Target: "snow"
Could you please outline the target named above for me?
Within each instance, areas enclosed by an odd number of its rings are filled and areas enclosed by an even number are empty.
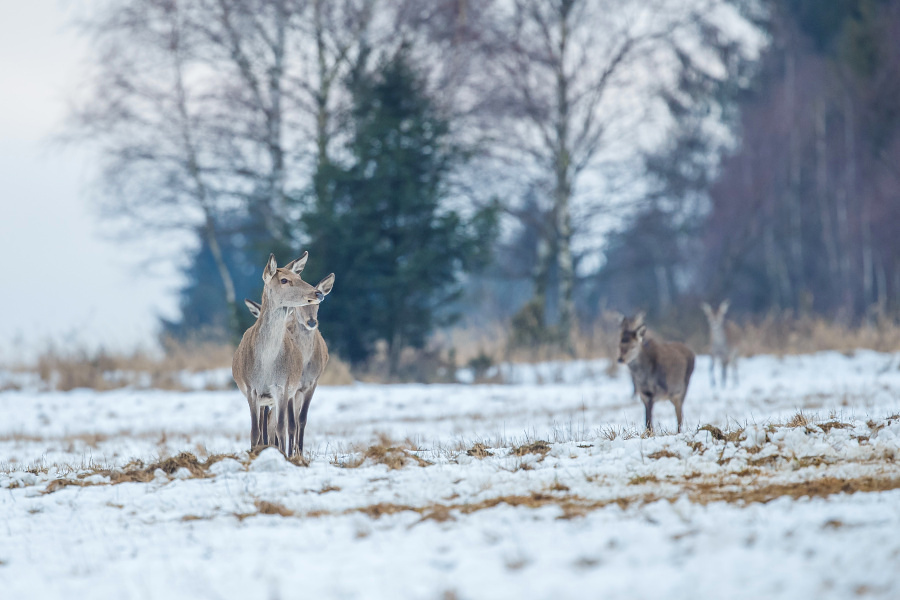
[[[308,466],[295,466],[273,448],[248,454],[248,406],[237,391],[172,392],[153,390],[41,392],[29,387],[0,393],[0,572],[3,598],[245,598],[249,597],[400,598],[788,598],[900,597],[900,467],[900,356],[859,350],[851,356],[834,353],[785,357],[760,356],[741,361],[740,385],[723,389],[709,386],[707,357],[700,357],[685,404],[685,431],[675,435],[672,405],[662,402],[655,411],[657,434],[638,436],[644,413],[624,369],[610,378],[606,361],[501,366],[495,375],[510,383],[487,385],[357,385],[317,390],[306,434]],[[163,463],[183,451],[196,455],[202,466]],[[150,474],[136,481],[117,482],[142,468]]]

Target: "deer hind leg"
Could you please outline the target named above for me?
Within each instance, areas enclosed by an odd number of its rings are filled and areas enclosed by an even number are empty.
[[[685,397],[685,393],[675,396],[672,400],[675,410],[677,425],[677,433],[681,433],[682,427],[682,410],[683,402]]]
[[[732,379],[734,383],[734,387],[737,387],[739,385],[738,376],[738,362],[736,357],[733,357],[731,363]]]
[[[298,452],[302,454],[304,441],[305,427],[307,422],[309,406],[310,406],[312,397],[317,385],[313,385],[303,396],[302,406],[300,409],[297,422],[298,443],[297,441]]]
[[[644,404],[645,408],[645,421],[646,431],[652,432],[652,414],[654,398],[652,393],[641,392],[641,398]]]
[[[727,374],[728,366],[729,362],[727,358],[722,359],[722,365],[721,369],[722,371],[721,384],[723,389],[727,387]]]
[[[297,430],[296,407],[299,394],[295,394],[288,400],[288,404],[286,414],[288,421],[287,432],[290,449],[288,456],[292,456],[298,453],[297,446]]]
[[[715,371],[716,363],[715,354],[711,353],[710,356],[710,367],[709,374],[711,387],[715,387]]]
[[[248,400],[249,401],[251,417],[251,427],[250,434],[251,448],[259,445],[261,441],[259,422],[258,405],[254,393],[250,392]]]

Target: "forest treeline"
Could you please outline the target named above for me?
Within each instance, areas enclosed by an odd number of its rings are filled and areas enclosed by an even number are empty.
[[[787,309],[850,321],[900,312],[900,247],[892,233],[900,223],[899,48],[900,3],[877,0],[648,0],[196,0],[123,0],[104,4],[80,24],[97,57],[73,103],[66,136],[95,149],[100,162],[97,195],[102,214],[130,237],[148,239],[183,268],[179,318],[160,323],[164,337],[233,340],[251,322],[241,298],[259,299],[262,267],[271,251],[282,264],[309,250],[308,279],[336,272],[335,291],[322,306],[321,330],[337,354],[359,364],[383,343],[393,372],[404,347],[421,347],[435,329],[462,317],[470,322],[503,321],[513,324],[512,344],[549,344],[571,350],[571,331],[606,309],[646,309],[655,319],[697,308],[700,301],[730,299],[735,311],[749,315]]]

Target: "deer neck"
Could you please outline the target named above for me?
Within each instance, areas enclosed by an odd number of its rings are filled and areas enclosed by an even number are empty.
[[[301,322],[299,315],[295,313],[293,317],[294,323],[294,340],[300,351],[303,357],[305,365],[310,361],[315,347],[316,337],[319,334],[318,329],[312,330],[307,329],[305,325]]]
[[[635,366],[645,366],[654,362],[656,358],[658,347],[657,343],[653,338],[648,336],[641,342],[639,351],[632,364]]]
[[[290,316],[291,307],[275,305],[269,301],[264,293],[259,316],[257,323],[257,347],[258,359],[265,362],[270,362],[281,353],[284,347],[284,341]]]
[[[711,345],[715,347],[726,345],[726,339],[724,323],[719,321],[710,321],[710,333]]]

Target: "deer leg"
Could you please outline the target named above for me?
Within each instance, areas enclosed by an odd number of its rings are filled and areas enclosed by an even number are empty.
[[[291,456],[297,453],[297,425],[295,411],[295,405],[297,401],[297,393],[289,399],[286,414],[288,421],[287,433],[288,437],[288,443],[290,447],[290,452],[287,456]]]
[[[723,359],[722,364],[722,375],[721,382],[723,389],[727,386],[727,377],[728,361]]]
[[[652,432],[652,420],[653,398],[653,393],[647,393],[641,392],[641,398],[645,407],[645,423],[647,432]]]
[[[268,445],[268,416],[269,408],[266,406],[260,408],[260,414],[259,425],[260,431],[261,445]]]
[[[715,387],[715,355],[711,353],[710,358],[710,370],[709,372],[711,387]]]
[[[305,429],[307,418],[309,408],[313,394],[316,388],[314,384],[304,396],[302,407],[299,414],[297,427],[298,431],[298,452],[302,453],[303,447]]]
[[[681,433],[682,427],[682,407],[685,395],[682,394],[672,399],[674,404],[677,423],[677,433]]]
[[[285,414],[287,409],[287,398],[281,398],[275,410],[275,419],[276,443],[279,450],[287,456],[290,450],[286,432],[288,426],[287,419]]]
[[[732,379],[734,383],[734,386],[737,387],[739,383],[738,378],[738,376],[737,359],[735,358],[732,362]]]
[[[260,444],[259,433],[259,418],[256,400],[252,398],[252,391],[251,393],[251,398],[248,398],[251,416],[251,427],[250,434],[251,448]]]

